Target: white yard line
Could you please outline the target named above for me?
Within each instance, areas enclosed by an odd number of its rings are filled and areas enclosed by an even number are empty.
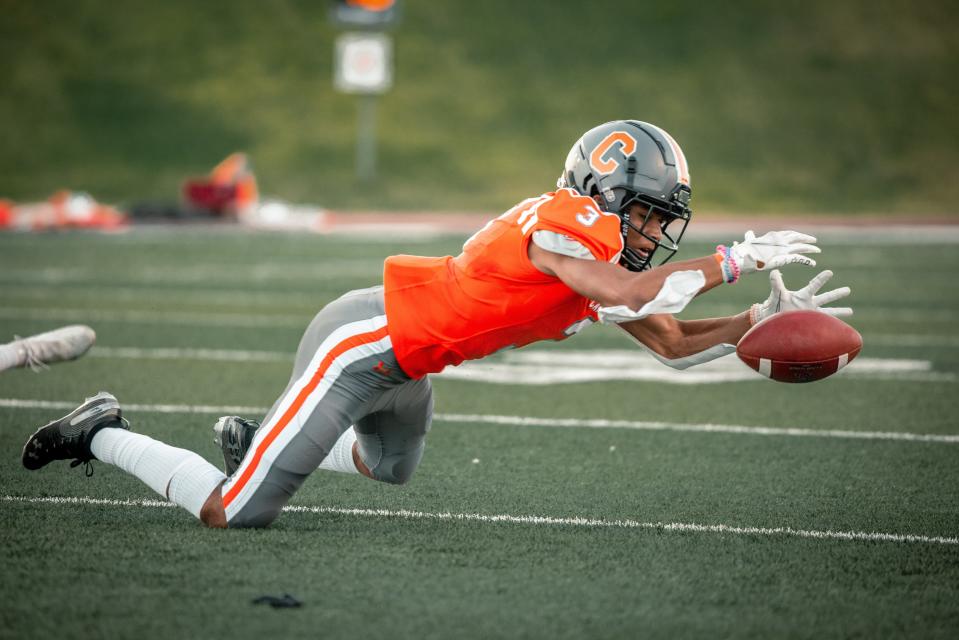
[[[959,544],[959,538],[953,537],[875,532],[797,529],[790,527],[749,527],[720,524],[710,524],[666,522],[646,522],[629,519],[562,518],[546,516],[464,513],[312,506],[285,506],[285,512],[395,519],[514,524],[540,526],[564,526],[568,527],[634,529],[660,532],[713,534],[774,537],[791,537],[823,540],[910,543],[949,545]],[[10,503],[153,508],[169,508],[177,506],[169,502],[154,500],[116,500],[85,497],[36,497],[4,495],[0,500]]]
[[[653,431],[660,431],[746,435],[808,437],[869,440],[903,441],[948,444],[959,444],[959,435],[945,434],[924,434],[901,432],[839,430],[820,430],[797,427],[778,427],[699,423],[679,423],[656,421],[639,421],[571,418],[565,419],[483,414],[453,414],[439,413],[434,415],[434,421],[442,423],[475,423],[508,426],[529,426],[563,428],[608,428]],[[131,404],[123,403],[122,406],[127,415],[134,412],[176,414],[242,415],[249,417],[260,417],[268,411],[267,407],[225,405],[193,405]],[[61,411],[74,409],[78,403],[74,402],[0,398],[0,408],[17,409],[45,409]]]

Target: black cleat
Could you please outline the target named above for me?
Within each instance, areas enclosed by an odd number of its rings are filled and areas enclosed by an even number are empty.
[[[260,425],[257,421],[244,419],[237,416],[225,416],[218,419],[213,428],[214,434],[214,443],[221,448],[224,458],[224,468],[227,476],[231,476],[239,466],[246,454]]]
[[[100,429],[108,427],[129,429],[126,421],[122,419],[120,406],[116,398],[108,392],[99,392],[69,414],[38,429],[28,440],[22,449],[22,463],[27,469],[36,470],[55,460],[73,459],[71,467],[87,462],[87,475],[92,475],[92,467],[88,464],[94,457],[90,450],[90,444],[94,436]]]

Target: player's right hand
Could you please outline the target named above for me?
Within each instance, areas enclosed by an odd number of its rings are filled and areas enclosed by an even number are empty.
[[[816,238],[796,231],[787,230],[770,232],[757,237],[751,229],[745,233],[744,242],[736,242],[729,249],[730,255],[743,274],[779,268],[789,264],[802,264],[808,266],[815,266],[817,262],[803,254],[820,253],[819,247],[815,246]]]
[[[779,312],[797,310],[815,310],[834,316],[848,316],[853,314],[852,307],[829,307],[825,306],[848,296],[852,292],[848,286],[835,289],[821,294],[817,293],[833,275],[832,271],[826,270],[818,274],[805,287],[791,292],[784,283],[781,272],[777,269],[770,272],[770,296],[762,303],[754,304],[750,310],[750,321],[753,325]]]

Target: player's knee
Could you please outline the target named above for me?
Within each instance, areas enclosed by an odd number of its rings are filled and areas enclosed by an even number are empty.
[[[402,475],[374,474],[374,479],[381,482],[396,485],[403,485],[409,482],[412,476],[412,472]]]
[[[200,511],[199,517],[202,523],[211,528],[264,528],[273,522],[281,511],[281,507],[254,510],[249,508],[242,509],[232,519],[228,520],[223,505],[220,485],[213,491],[204,504]]]
[[[211,528],[227,528],[227,520],[222,503],[221,490],[222,485],[218,485],[209,496],[201,508],[199,516],[202,523]]]
[[[393,456],[386,456],[376,467],[370,470],[375,480],[396,485],[403,485],[409,482],[418,466],[423,454],[424,447],[420,446],[414,452]]]
[[[227,528],[227,521],[225,515],[211,510],[203,509],[200,514],[200,519],[203,524],[210,528]]]

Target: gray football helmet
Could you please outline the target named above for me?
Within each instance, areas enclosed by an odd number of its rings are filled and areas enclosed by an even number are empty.
[[[571,188],[585,196],[601,195],[602,208],[620,217],[624,245],[630,227],[656,244],[653,250],[646,256],[626,246],[619,262],[631,271],[641,271],[650,268],[654,254],[659,254],[659,264],[665,263],[674,255],[692,214],[690,207],[691,189],[688,167],[683,151],[668,133],[652,124],[634,120],[620,120],[605,123],[586,132],[572,147],[567,157],[563,173],[557,182],[558,188]],[[653,212],[659,213],[663,220],[661,237],[657,239],[643,232]],[[636,202],[649,208],[643,219],[631,220],[629,207]]]

